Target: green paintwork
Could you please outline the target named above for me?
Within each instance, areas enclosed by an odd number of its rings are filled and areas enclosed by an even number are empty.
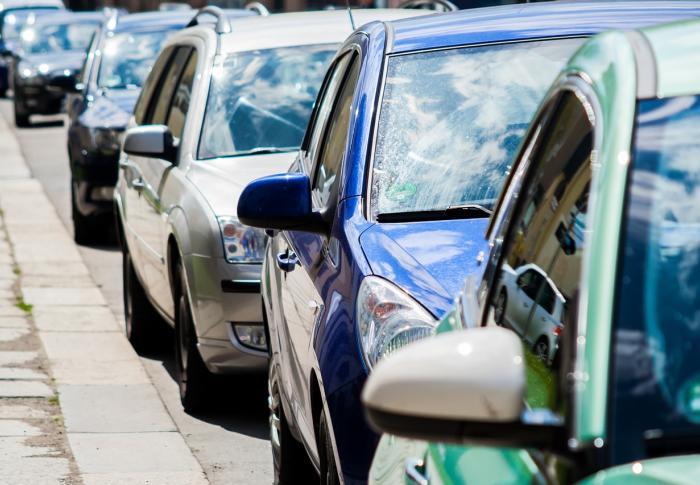
[[[633,49],[624,33],[612,32],[599,35],[590,40],[572,57],[554,87],[568,76],[578,76],[588,84],[597,98],[596,125],[601,135],[596,141],[597,148],[590,202],[592,222],[591,229],[597,237],[591,239],[587,258],[583,264],[584,287],[581,300],[588,304],[579,308],[580,315],[577,351],[573,438],[580,444],[590,444],[597,438],[606,439],[609,362],[618,251],[635,118],[637,68]],[[529,454],[526,450],[471,447],[419,442],[384,436],[372,466],[371,483],[399,483],[403,481],[405,460],[409,457],[424,459],[431,484],[494,483],[505,484],[546,482]],[[659,66],[657,95],[661,97],[700,93],[700,21],[690,21],[649,28],[642,31],[649,41]],[[639,464],[615,467],[592,475],[580,483],[586,485],[661,484],[696,484],[700,475],[700,455],[691,455],[644,461]],[[528,361],[528,394],[525,398],[530,406],[547,403],[550,391],[547,368],[539,369]],[[458,310],[454,309],[438,324],[437,333],[444,333],[460,328]],[[377,474],[379,462],[384,470],[392,469],[391,480],[379,480]],[[411,455],[401,454],[407,449],[411,449]]]

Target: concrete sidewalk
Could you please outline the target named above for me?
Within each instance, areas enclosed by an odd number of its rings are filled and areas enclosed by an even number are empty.
[[[0,200],[2,230],[0,234],[0,471],[0,484],[83,483],[88,484],[207,484],[201,468],[175,426],[141,364],[88,272],[71,238],[61,223],[38,181],[32,179],[22,157],[19,146],[4,120],[0,117]]]

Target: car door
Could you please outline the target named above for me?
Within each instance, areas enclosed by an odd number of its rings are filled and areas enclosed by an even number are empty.
[[[173,316],[173,301],[166,266],[167,208],[162,203],[161,197],[170,171],[176,169],[177,164],[158,158],[139,157],[138,164],[143,186],[141,193],[139,225],[139,232],[144,251],[144,259],[149,272],[146,277],[150,295],[154,302],[169,315]],[[174,139],[178,144],[183,133],[197,66],[197,52],[189,46],[180,46],[175,49],[170,67],[167,71],[149,124],[167,125]]]
[[[521,336],[525,334],[536,293],[543,278],[539,273],[532,269],[528,269],[517,277],[516,282],[515,294],[512,297],[512,302],[508,302],[506,308],[506,313],[510,326]]]
[[[283,233],[285,243],[284,252],[277,257],[299,262],[291,271],[286,272],[282,282],[283,307],[289,350],[287,356],[290,373],[287,392],[302,432],[309,443],[314,443],[313,420],[310,403],[309,377],[316,360],[313,347],[314,331],[325,310],[324,296],[318,290],[321,281],[327,281],[337,271],[329,252],[329,237],[325,235],[297,232]],[[334,65],[329,75],[309,139],[308,149],[303,151],[302,164],[305,171],[311,166],[312,201],[314,209],[327,210],[332,214],[337,203],[338,176],[345,152],[350,119],[350,112],[359,73],[359,57],[351,51],[341,57]]]

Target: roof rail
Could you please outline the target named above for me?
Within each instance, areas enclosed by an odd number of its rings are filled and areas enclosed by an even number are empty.
[[[409,0],[399,5],[399,8],[410,9],[421,9],[432,10],[442,12],[451,12],[459,10],[459,8],[449,0]]]
[[[230,33],[232,31],[230,22],[226,14],[221,8],[214,6],[206,6],[208,7],[201,8],[187,25],[186,27],[191,27],[199,24],[198,19],[201,15],[210,15],[216,18],[215,32],[218,34]]]
[[[107,30],[115,30],[118,24],[118,20],[120,15],[120,12],[116,9],[111,9],[109,13],[109,17],[106,22],[105,26]],[[107,10],[106,8],[105,11]]]
[[[261,16],[266,16],[270,15],[270,13],[266,6],[260,2],[254,1],[255,2],[250,2],[245,5],[244,9],[253,11],[257,12]]]

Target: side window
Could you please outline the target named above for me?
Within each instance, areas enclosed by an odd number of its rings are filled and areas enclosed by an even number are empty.
[[[170,103],[179,80],[182,71],[189,57],[191,51],[191,47],[177,47],[175,52],[167,68],[161,77],[155,92],[159,94],[155,100],[155,104],[151,103],[147,124],[166,124]]]
[[[307,140],[308,146],[305,148],[307,152],[305,159],[305,170],[309,173],[318,152],[319,145],[326,123],[334,102],[338,88],[345,74],[348,63],[352,57],[352,54],[347,54],[342,57],[330,68],[326,78],[322,92],[319,95],[318,101],[311,118],[309,125],[310,133]]]
[[[134,109],[134,114],[135,120],[138,125],[144,124],[148,124],[146,117],[148,111],[148,107],[151,103],[152,97],[158,85],[163,72],[167,67],[174,51],[174,47],[169,47],[162,52],[157,59],[143,86],[137,102]]]
[[[521,337],[526,350],[527,380],[526,401],[530,408],[547,408],[555,412],[563,412],[559,386],[561,381],[559,359],[559,342],[562,332],[574,325],[578,304],[582,257],[586,249],[585,226],[591,172],[591,156],[593,149],[593,126],[585,106],[573,92],[565,91],[553,107],[552,116],[531,154],[529,168],[517,198],[515,211],[505,235],[500,266],[496,271],[496,283],[489,306],[488,322],[511,328]],[[518,292],[513,292],[508,281],[524,264],[535,268],[538,275],[536,286],[528,289],[534,304],[519,300]]]
[[[170,129],[173,136],[181,139],[184,128],[185,120],[189,106],[193,83],[196,72],[197,60],[197,53],[193,50],[183,71],[174,93],[170,107],[168,116],[167,125]]]
[[[88,53],[84,61],[80,72],[77,79],[77,82],[86,85],[89,79],[90,74],[92,65],[94,61],[97,45],[101,36],[101,29],[98,28],[93,34],[91,38],[87,52]]]
[[[319,153],[312,185],[312,192],[314,207],[326,207],[336,194],[337,189],[336,178],[346,151],[346,145],[351,115],[351,109],[359,73],[359,64],[358,57],[354,55],[348,68],[341,88],[335,102],[319,149]]]

